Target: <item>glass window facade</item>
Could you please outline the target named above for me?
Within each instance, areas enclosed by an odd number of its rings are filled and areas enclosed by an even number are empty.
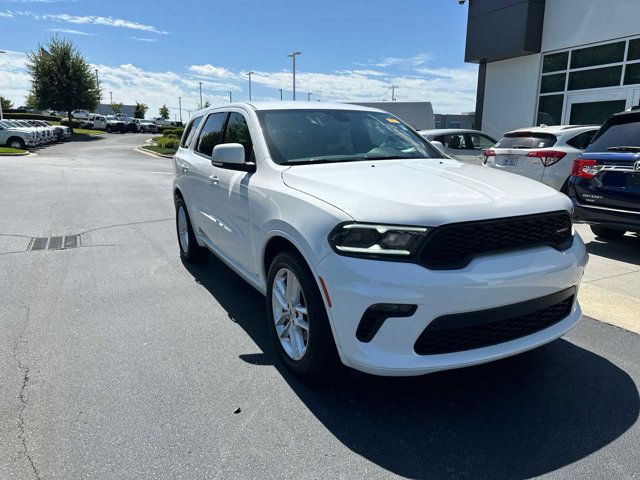
[[[618,92],[624,88],[630,91],[637,85],[640,89],[640,37],[592,46],[575,48],[570,50],[545,54],[542,59],[537,124],[561,124],[564,119],[573,123],[598,123],[599,119],[606,116],[608,112],[624,110],[626,105],[619,93],[612,95],[611,101],[607,101],[607,95],[593,98],[601,101],[576,104],[574,92],[598,94],[609,91]],[[565,112],[565,107],[571,111]]]

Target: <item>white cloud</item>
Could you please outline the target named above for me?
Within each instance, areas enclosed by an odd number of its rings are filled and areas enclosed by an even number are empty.
[[[223,67],[218,67],[208,64],[204,65],[194,65],[189,68],[189,71],[201,76],[209,76],[221,78],[233,78],[238,76],[232,73],[231,71]]]
[[[13,18],[14,16],[12,12],[7,10],[3,10],[5,11],[0,11],[0,17],[9,18]]]
[[[76,35],[87,36],[94,36],[95,34],[76,30],[72,29],[60,28],[52,28],[52,29],[47,30],[51,32],[64,33]]]
[[[373,64],[372,66],[381,67],[383,68],[388,67],[413,68],[423,65],[429,61],[432,58],[430,54],[423,53],[410,57],[388,57],[384,59]]]
[[[390,98],[390,85],[397,85],[396,96],[398,101],[431,101],[437,113],[456,113],[475,110],[477,67],[467,66],[459,68],[432,68],[424,64],[411,70],[389,68],[350,70],[324,73],[299,71],[297,75],[297,90],[299,99],[306,99],[307,92],[312,92],[312,98],[324,101],[381,101]],[[213,105],[228,103],[228,91],[232,91],[235,100],[244,100],[247,96],[248,80],[244,72],[208,64],[191,66],[181,72],[145,70],[130,64],[116,66],[92,65],[92,69],[97,67],[103,92],[103,103],[109,100],[109,92],[113,92],[114,101],[132,104],[137,101],[150,105],[149,116],[155,115],[161,105],[167,104],[173,114],[178,109],[178,97],[182,97],[183,112],[196,109],[199,101],[199,85],[202,81],[203,100],[209,100]],[[19,105],[24,104],[24,97],[30,88],[30,79],[26,72],[26,55],[16,52],[0,55],[0,93]],[[285,90],[285,99],[290,97],[292,79],[290,71],[257,71],[252,75],[254,100],[279,100],[278,88]]]
[[[136,41],[151,43],[156,42],[159,40],[156,38],[145,38],[133,36],[129,36],[128,38]]]
[[[127,20],[118,18],[88,15],[86,16],[80,16],[65,14],[41,14],[29,11],[14,11],[4,10],[5,14],[10,14],[11,17],[18,16],[25,16],[30,17],[36,20],[55,21],[64,23],[88,25],[96,25],[136,30],[165,35],[170,33],[159,29],[157,27]]]

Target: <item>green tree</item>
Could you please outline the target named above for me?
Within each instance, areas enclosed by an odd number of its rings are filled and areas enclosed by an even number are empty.
[[[134,113],[134,118],[143,119],[144,119],[147,111],[148,111],[148,107],[146,104],[142,103],[136,102]]]
[[[163,105],[159,110],[159,116],[166,120],[167,119],[170,117],[169,110],[166,105]]]
[[[13,103],[8,99],[0,97],[1,105],[3,111],[5,111],[13,108]]]
[[[117,103],[112,103],[110,106],[113,111],[115,114],[122,113],[122,111],[123,103],[121,102]]]
[[[204,108],[210,107],[211,104],[209,100],[207,99],[204,104],[203,107]]]
[[[94,110],[99,102],[101,94],[100,89],[93,71],[80,52],[71,41],[52,36],[46,45],[39,44],[38,48],[28,54],[27,68],[32,81],[31,92],[39,109],[49,109],[66,112],[70,121],[72,117],[72,111],[76,109]]]
[[[30,93],[25,96],[25,105],[26,107],[36,109],[37,107],[37,102],[35,96],[32,94],[34,93]]]

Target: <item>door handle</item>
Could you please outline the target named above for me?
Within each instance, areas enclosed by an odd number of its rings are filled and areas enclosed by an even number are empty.
[[[211,183],[215,185],[217,185],[219,182],[219,177],[215,175],[212,175],[208,177]]]

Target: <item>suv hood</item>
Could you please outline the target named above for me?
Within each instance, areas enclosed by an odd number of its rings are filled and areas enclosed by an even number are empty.
[[[287,186],[318,198],[342,210],[357,221],[396,224],[436,226],[448,223],[523,215],[571,209],[571,202],[567,197],[540,183],[521,176],[447,159],[412,159],[408,160],[389,160],[291,166],[282,172],[283,181]]]

